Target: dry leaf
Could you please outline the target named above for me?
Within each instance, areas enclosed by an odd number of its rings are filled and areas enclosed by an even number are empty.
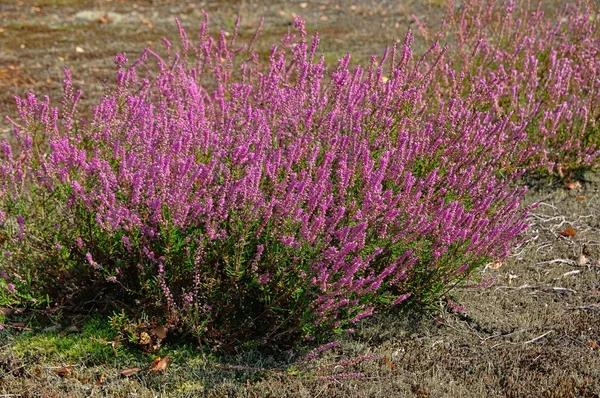
[[[147,345],[152,343],[152,340],[150,336],[147,332],[143,331],[142,331],[139,336],[139,344],[142,345]]]
[[[300,2],[300,7],[304,9],[305,8],[307,8],[308,4],[305,2],[301,3]]]
[[[564,237],[573,237],[577,234],[576,233],[575,229],[571,226],[566,227],[563,231],[559,232],[560,235]]]
[[[585,200],[585,196],[579,195],[581,196],[577,196],[576,199],[577,201],[581,201]]]
[[[568,180],[563,188],[571,190],[576,189],[577,189],[581,188],[581,184],[579,183],[581,182]]]
[[[25,323],[21,322],[15,322],[9,325],[12,326],[10,327],[17,329],[30,330],[26,325]]]
[[[589,341],[588,341],[587,345],[592,349],[597,349],[598,347],[598,343],[596,341],[592,340],[591,340]]]
[[[53,370],[53,372],[57,375],[61,377],[64,377],[70,374],[72,370],[72,366],[67,366],[62,368]]]
[[[78,53],[83,53],[86,51],[81,47],[77,46],[75,50]]]
[[[12,315],[15,311],[14,309],[10,308],[0,308],[0,315],[9,316],[7,315]]]
[[[584,265],[588,263],[588,260],[586,256],[584,255],[580,255],[579,259],[578,260],[578,264],[580,265]]]
[[[383,360],[384,364],[385,364],[391,369],[393,369],[395,366],[391,360],[387,358],[384,358]]]
[[[99,23],[103,24],[108,22],[108,18],[105,14],[104,16],[100,17],[98,20]]]
[[[317,8],[319,8],[319,10],[324,10],[328,7],[325,5],[321,5]]]
[[[161,325],[152,329],[151,331],[157,338],[162,340],[166,338],[168,331],[166,327]]]
[[[328,16],[323,15],[323,17],[322,15],[319,19],[322,21],[326,21],[328,20]]]
[[[100,374],[95,382],[95,385],[102,385],[105,381],[105,376],[102,374]]]
[[[152,363],[148,371],[151,373],[156,373],[158,372],[165,371],[168,366],[172,361],[170,357],[168,356],[167,356],[163,358],[159,357],[157,357]]]
[[[121,375],[125,377],[130,377],[136,374],[141,371],[141,368],[133,367],[135,368],[130,368],[126,369],[121,372]]]
[[[496,261],[489,265],[489,268],[493,270],[497,270],[503,266],[504,264],[505,263],[500,261]]]
[[[153,29],[153,25],[152,21],[146,18],[142,18],[141,21],[143,24],[147,25],[149,29]]]

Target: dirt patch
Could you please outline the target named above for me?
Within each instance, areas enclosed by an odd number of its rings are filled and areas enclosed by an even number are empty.
[[[0,394],[19,394],[27,390],[34,396],[87,396],[92,393],[120,396],[154,396],[158,393],[171,396],[231,396],[350,397],[383,396],[453,397],[464,396],[553,397],[600,396],[600,173],[578,175],[579,188],[565,190],[564,183],[552,180],[530,180],[526,203],[541,203],[529,218],[531,225],[521,244],[504,264],[490,264],[481,274],[490,284],[484,287],[463,288],[452,293],[455,304],[467,308],[461,312],[448,310],[446,303],[440,303],[441,312],[379,316],[365,322],[335,350],[325,353],[308,373],[273,370],[289,366],[289,362],[260,358],[241,357],[229,367],[210,367],[207,363],[184,360],[173,363],[171,373],[123,380],[118,369],[86,365],[75,367],[81,378],[62,378],[34,362],[7,356],[0,361]],[[402,38],[409,25],[417,31],[413,14],[422,22],[434,27],[442,13],[441,1],[401,2],[359,0],[348,2],[295,2],[245,1],[220,2],[140,1],[79,1],[75,0],[20,2],[10,0],[0,5],[0,114],[15,116],[13,96],[30,92],[50,96],[58,105],[62,88],[62,68],[70,67],[76,86],[86,89],[81,106],[85,117],[102,91],[102,82],[113,77],[113,55],[125,51],[132,58],[146,47],[160,48],[163,35],[176,42],[175,15],[191,33],[201,21],[201,8],[211,15],[212,28],[232,29],[237,14],[243,17],[242,34],[249,37],[263,15],[266,21],[261,44],[265,49],[290,28],[294,14],[306,18],[308,30],[321,32],[321,50],[331,61],[349,52],[358,60],[365,61],[373,53],[381,54],[386,46]],[[378,358],[340,367],[337,362],[372,354]],[[109,379],[104,387],[94,384],[99,372]],[[1,345],[11,346],[11,335],[3,332]],[[2,120],[0,134],[8,134],[10,125]],[[427,38],[417,35],[422,47]],[[352,373],[362,373],[363,377],[353,378]]]

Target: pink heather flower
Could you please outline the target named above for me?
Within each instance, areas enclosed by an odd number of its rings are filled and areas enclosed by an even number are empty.
[[[258,282],[259,284],[263,285],[269,282],[270,280],[270,274],[268,273],[266,273],[260,276],[259,275]]]
[[[98,263],[93,260],[92,256],[88,251],[85,256],[89,264],[96,270],[101,270],[102,268]]]
[[[122,240],[125,246],[127,251],[130,252],[131,252],[131,243],[128,237],[124,235],[122,236]]]
[[[307,34],[305,27],[305,21],[299,17],[297,16],[295,17],[294,18],[294,28],[298,29],[301,34],[302,37],[305,37]]]
[[[7,287],[10,292],[15,293],[16,291],[15,285],[11,283],[8,283]]]
[[[109,282],[116,283],[117,281],[117,280],[116,276],[110,276],[105,279]]]
[[[450,309],[457,312],[463,312],[466,310],[466,306],[458,305],[451,300],[448,300],[447,304]]]
[[[391,306],[394,306],[401,303],[410,297],[411,297],[411,294],[409,293],[407,294],[405,294],[399,297],[391,303]]]
[[[84,245],[84,243],[81,237],[78,237],[75,241],[76,245],[80,250],[83,249]],[[86,257],[87,259],[87,254]]]

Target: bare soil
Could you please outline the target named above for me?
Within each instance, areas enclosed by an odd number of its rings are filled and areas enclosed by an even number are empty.
[[[490,285],[455,290],[453,301],[467,309],[459,313],[441,303],[438,313],[382,315],[366,321],[336,349],[323,354],[310,372],[291,373],[282,359],[245,354],[219,366],[191,359],[173,363],[165,374],[125,378],[119,376],[122,369],[100,365],[74,364],[76,377],[59,377],[51,368],[64,365],[37,363],[34,355],[29,359],[11,357],[10,345],[16,329],[0,335],[0,396],[98,396],[133,397],[167,396],[412,397],[599,397],[600,389],[600,173],[588,172],[576,176],[582,187],[566,190],[563,181],[531,178],[522,182],[530,186],[525,202],[540,204],[530,217],[531,225],[521,244],[504,264],[491,264],[480,272]],[[201,23],[201,8],[210,13],[212,29],[231,29],[237,15],[243,16],[242,35],[250,36],[262,15],[266,19],[261,44],[267,48],[289,29],[295,14],[305,17],[309,31],[320,31],[322,51],[331,62],[348,52],[362,62],[374,53],[381,54],[387,45],[402,39],[409,26],[418,31],[411,14],[434,28],[443,12],[443,1],[265,1],[174,1],[44,0],[24,1],[4,0],[0,5],[0,114],[16,117],[13,96],[23,96],[30,92],[50,96],[56,105],[60,102],[63,68],[70,67],[76,86],[86,89],[81,106],[84,117],[103,90],[102,82],[113,78],[113,55],[125,51],[131,60],[147,46],[160,49],[163,35],[176,42],[177,31],[172,19],[177,16],[190,33]],[[336,366],[339,360],[375,354],[380,359],[366,360],[354,366]],[[323,381],[322,377],[362,371],[366,377]],[[0,136],[11,132],[8,122],[0,120]],[[569,225],[576,231],[574,236],[560,235]],[[545,6],[560,7],[564,3],[554,0]],[[105,383],[97,383],[98,372],[106,378]],[[421,46],[429,39],[419,36]]]

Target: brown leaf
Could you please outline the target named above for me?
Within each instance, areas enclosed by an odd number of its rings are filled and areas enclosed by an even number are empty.
[[[14,309],[10,308],[0,308],[0,315],[9,316],[7,315],[12,315],[15,311]],[[1,241],[0,243],[1,245]]]
[[[7,326],[13,327],[11,328],[26,330],[31,330],[31,329],[27,327],[25,323],[21,322],[15,322]]]
[[[385,364],[391,369],[393,369],[395,366],[391,360],[387,358],[384,358],[383,360],[384,364]]]
[[[566,237],[573,237],[577,234],[576,233],[575,229],[571,226],[566,227],[563,231],[559,232],[560,235]]]
[[[53,370],[54,373],[59,376],[62,377],[68,376],[71,372],[72,370],[72,366],[67,366],[62,368]]]
[[[160,325],[152,329],[151,330],[151,331],[157,338],[162,340],[166,338],[168,331],[168,329],[164,326]]]
[[[587,345],[593,350],[598,348],[598,343],[595,341],[593,340],[589,340],[591,341],[588,341]]]
[[[577,196],[576,199],[577,201],[581,201],[585,200],[585,196],[579,195],[581,196]]]
[[[109,20],[107,16],[105,15],[101,17],[98,20],[99,23],[103,24],[108,22]]]
[[[151,20],[147,18],[141,18],[141,22],[146,25],[149,29],[153,29],[153,24]]]
[[[576,181],[567,180],[564,187],[566,189],[572,190],[581,188],[581,186],[580,182]]]
[[[152,340],[150,336],[147,332],[143,331],[139,334],[139,344],[142,345],[148,345],[152,343]]]
[[[130,377],[136,374],[141,371],[141,368],[133,367],[135,368],[130,368],[126,369],[121,372],[121,375],[125,377]]]
[[[152,363],[148,371],[151,373],[156,373],[158,372],[165,371],[168,366],[172,361],[170,357],[168,356],[167,356],[163,358],[159,357],[157,357]]]
[[[504,264],[504,262],[500,261],[496,261],[489,265],[489,268],[493,270],[497,270],[503,266]]]
[[[95,382],[95,385],[102,385],[106,380],[105,376],[103,374],[99,374]]]
[[[321,21],[326,21],[328,20],[328,16],[324,15],[319,18]]]

